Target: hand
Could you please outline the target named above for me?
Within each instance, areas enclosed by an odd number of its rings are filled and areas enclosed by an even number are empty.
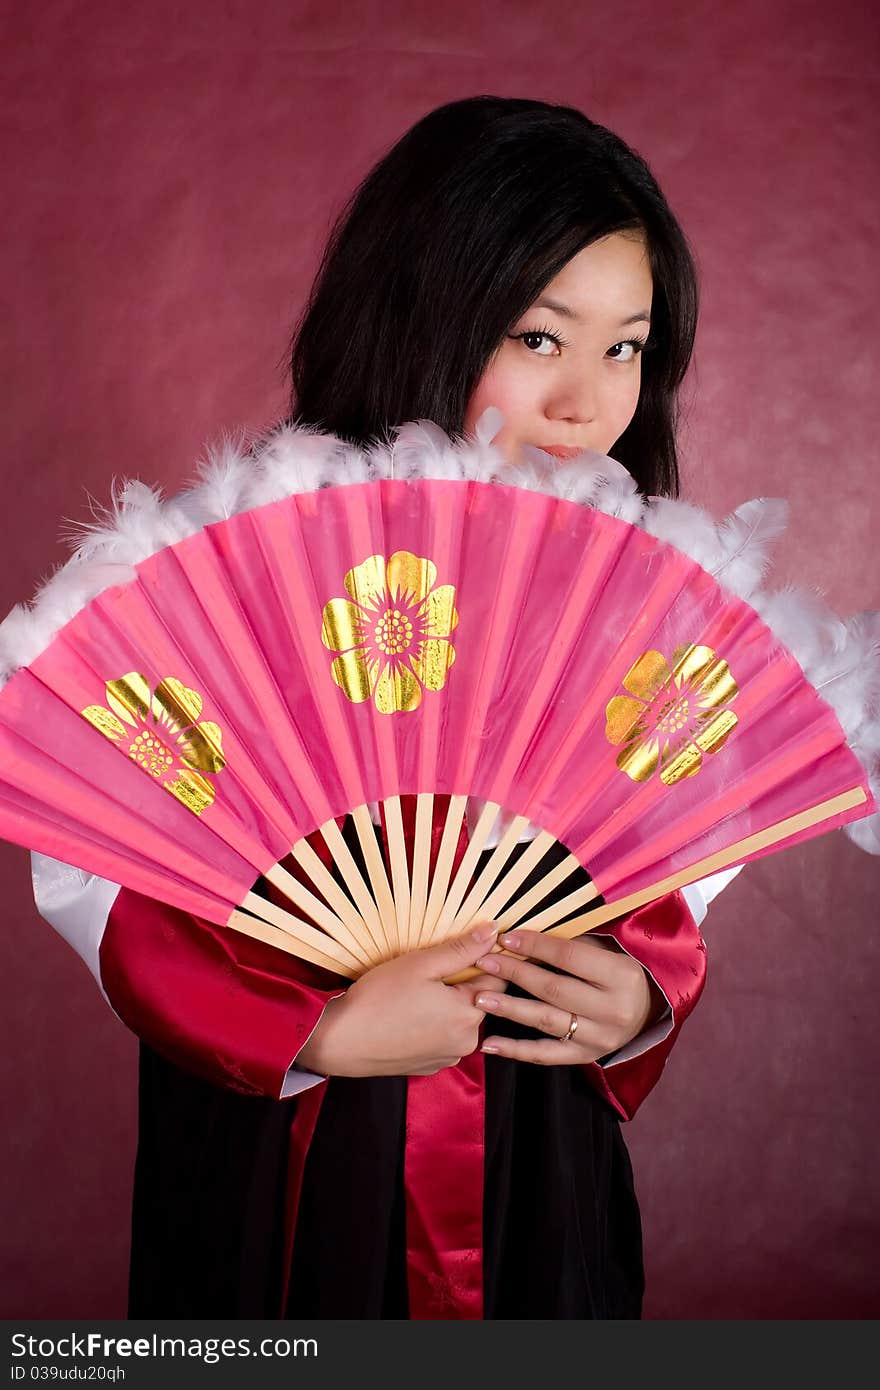
[[[499,980],[514,983],[533,998],[524,999],[477,990],[475,1005],[549,1035],[547,1039],[525,1040],[487,1035],[481,1050],[543,1065],[560,1065],[591,1062],[623,1046],[642,1031],[657,1006],[659,991],[655,993],[643,968],[611,940],[587,935],[570,940],[544,933],[520,929],[499,938],[498,945],[516,952],[517,956],[494,953],[477,960],[476,965]],[[563,1041],[575,1015],[578,1028],[570,1039]],[[531,960],[544,962],[563,975],[534,964]]]
[[[484,1012],[474,1004],[474,994],[500,991],[507,987],[486,975],[464,984],[445,984],[444,979],[461,971],[492,947],[498,928],[484,923],[468,935],[404,954],[367,971],[341,995],[329,1002],[315,1030],[296,1058],[297,1065],[324,1075],[364,1076],[375,1075],[430,1075],[461,1060],[476,1049]]]

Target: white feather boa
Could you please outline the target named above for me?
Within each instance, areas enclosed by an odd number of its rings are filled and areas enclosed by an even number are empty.
[[[112,485],[111,504],[96,521],[74,526],[66,536],[75,554],[43,583],[31,602],[18,604],[0,625],[0,688],[14,671],[32,662],[67,622],[99,592],[134,579],[138,562],[210,524],[296,493],[386,478],[469,479],[518,486],[571,500],[621,518],[686,553],[728,589],[750,603],[798,661],[808,679],[835,710],[851,747],[867,769],[875,797],[880,803],[880,615],[872,612],[841,620],[814,595],[788,587],[774,592],[764,590],[770,544],[785,530],[788,505],[780,499],[752,498],[719,523],[706,511],[683,500],[643,497],[623,465],[589,449],[565,464],[537,449],[526,447],[523,462],[514,468],[492,442],[505,418],[492,407],[481,416],[473,436],[455,443],[431,421],[410,422],[399,428],[393,442],[363,449],[309,427],[283,424],[270,428],[250,445],[224,436],[197,465],[197,481],[172,498],[136,479]],[[871,853],[880,853],[880,813],[843,827],[852,840]]]

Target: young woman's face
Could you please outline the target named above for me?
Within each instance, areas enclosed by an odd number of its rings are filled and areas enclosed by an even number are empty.
[[[485,408],[496,405],[504,414],[506,422],[494,441],[512,461],[517,461],[519,444],[530,444],[566,457],[587,447],[607,454],[631,421],[637,407],[641,376],[641,346],[648,337],[652,299],[652,279],[643,236],[633,233],[615,233],[583,249],[569,261],[507,335],[479,381],[466,411],[465,430],[470,433]]]

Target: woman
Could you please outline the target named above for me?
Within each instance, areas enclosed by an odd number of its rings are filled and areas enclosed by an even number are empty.
[[[348,989],[319,971],[125,890],[87,881],[75,903],[96,972],[116,1013],[141,1036],[140,1133],[134,1197],[130,1316],[268,1316],[382,1318],[639,1317],[643,1284],[638,1208],[620,1127],[655,1082],[678,1031],[703,988],[705,954],[696,919],[728,875],[639,911],[602,936],[567,942],[520,932],[510,944],[525,961],[490,956],[491,936],[445,944],[375,967]],[[488,405],[504,412],[497,443],[514,464],[527,443],[564,457],[589,447],[619,458],[645,493],[676,494],[675,403],[694,341],[697,298],[694,268],[684,237],[648,169],[619,139],[575,110],[522,100],[480,97],[440,107],[412,128],[366,178],[337,222],[292,345],[292,419],[362,444],[385,437],[401,422],[426,417],[454,436],[471,432]],[[470,962],[483,970],[469,985],[445,986],[443,979]],[[70,917],[59,916],[38,880],[40,909],[64,931]],[[85,894],[95,891],[110,904],[89,918]]]

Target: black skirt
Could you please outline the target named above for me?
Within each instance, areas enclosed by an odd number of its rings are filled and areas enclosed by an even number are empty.
[[[643,1288],[641,1227],[630,1162],[617,1116],[576,1066],[542,1067],[488,1054],[485,1058],[484,1315],[487,1319],[640,1318]],[[134,1187],[129,1317],[278,1317],[284,1278],[283,1220],[289,1134],[298,1102],[248,1096],[218,1088],[181,1070],[142,1043],[140,1053],[139,1138]],[[405,1077],[331,1078],[320,1110],[305,1166],[285,1313],[290,1318],[403,1319],[408,1317],[403,1175],[407,1081]],[[534,1038],[534,1032],[496,1015],[492,1032]],[[558,893],[589,881],[580,870]],[[526,877],[519,892],[526,893],[547,865]]]
[[[639,1318],[643,1291],[641,1231],[629,1160],[616,1116],[576,1067],[544,1068],[487,1055],[484,1216],[484,1317],[489,1318]],[[129,1317],[278,1317],[283,1277],[283,1226],[288,1138],[297,1098],[280,1102],[217,1088],[181,1070],[142,1044],[140,1057],[139,1138],[134,1184]],[[398,1319],[407,1317],[403,1176],[406,1077],[346,1078],[330,1078],[305,1165],[286,1314],[290,1318]]]

